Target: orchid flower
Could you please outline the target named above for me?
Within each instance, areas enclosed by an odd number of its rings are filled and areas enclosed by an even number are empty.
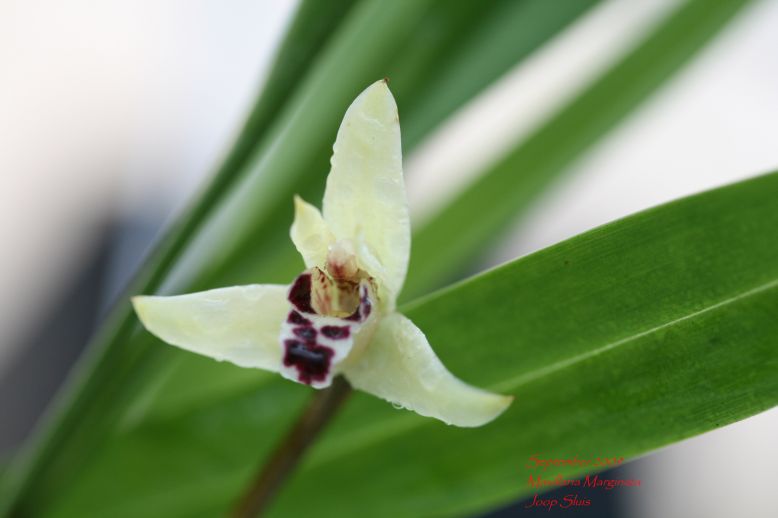
[[[499,416],[514,398],[492,393],[469,385],[452,375],[439,360],[421,330],[395,309],[395,302],[405,279],[410,251],[410,220],[402,171],[401,142],[397,107],[385,81],[377,81],[360,94],[349,107],[338,132],[323,201],[323,212],[295,196],[295,215],[290,234],[307,267],[289,286],[257,284],[222,288],[176,296],[139,296],[132,298],[136,312],[147,329],[166,342],[186,350],[241,366],[279,372],[283,377],[320,389],[330,385],[335,375],[343,375],[352,386],[410,410],[458,426],[481,426]]]

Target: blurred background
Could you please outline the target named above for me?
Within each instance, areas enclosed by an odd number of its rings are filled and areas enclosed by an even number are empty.
[[[160,233],[218,165],[250,108],[297,2],[276,0],[129,2],[2,0],[0,6],[0,237],[4,251],[0,261],[0,405],[0,446],[4,458],[18,447],[62,381],[98,323]],[[569,169],[566,180],[548,189],[484,267],[523,255],[601,224],[666,201],[778,168],[778,1],[766,0],[749,6],[702,52]],[[611,0],[598,3],[445,121],[442,127],[406,157],[406,173],[414,219],[421,221],[523,135],[527,134],[621,56],[680,2],[672,0]],[[768,516],[775,511],[771,492],[778,483],[778,411],[774,410],[640,458],[621,468],[622,478],[640,478],[644,485],[637,491],[614,491],[596,512],[598,516]],[[495,517],[522,513],[516,507],[495,511]]]

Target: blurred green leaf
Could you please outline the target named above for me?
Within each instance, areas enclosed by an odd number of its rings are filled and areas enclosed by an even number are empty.
[[[561,4],[550,10],[534,0],[513,1],[499,0],[481,3],[430,0],[423,10],[424,2],[368,3],[360,5],[352,24],[346,24],[302,85],[286,118],[281,119],[247,171],[198,235],[165,286],[165,290],[197,290],[215,286],[245,283],[259,278],[271,282],[285,281],[301,264],[288,239],[288,224],[292,217],[292,196],[297,193],[310,200],[320,200],[335,134],[345,109],[361,90],[376,79],[388,75],[399,104],[403,130],[419,138],[493,80],[545,42],[598,1],[590,0]],[[477,62],[483,77],[474,78],[470,69]],[[472,43],[465,53],[461,41]],[[439,82],[444,76],[448,81],[445,85]],[[411,105],[406,110],[403,99]],[[404,136],[406,151],[410,147]]]
[[[521,142],[494,166],[480,176],[415,233],[408,281],[403,296],[407,300],[423,294],[461,275],[476,261],[542,190],[568,169],[570,165],[638,107],[701,49],[747,4],[749,0],[723,0],[715,2],[692,0],[677,8],[655,31],[609,71],[601,77],[527,139]]]
[[[445,0],[448,14],[455,11],[457,16],[444,25],[440,23],[424,23],[425,30],[414,32],[416,38],[408,42],[409,52],[403,53],[398,63],[388,68],[392,90],[401,109],[404,150],[411,150],[431,131],[462,105],[504,74],[509,69],[522,60],[599,2],[595,0],[567,2],[550,2],[546,0],[492,0],[488,2],[453,2]],[[444,41],[428,42],[431,26],[442,26],[439,31]],[[460,6],[456,12],[451,6]]]
[[[197,200],[198,208],[203,215],[210,209],[212,202],[219,198],[230,181],[241,172],[274,120],[282,110],[308,70],[315,62],[321,52],[358,0],[335,0],[324,3],[317,0],[301,0],[296,12],[276,53],[271,67],[256,101],[241,130],[209,187],[204,190],[211,201]]]
[[[447,366],[467,381],[517,396],[511,408],[493,423],[479,429],[459,429],[400,410],[374,398],[358,394],[315,447],[271,513],[278,516],[414,516],[463,514],[492,506],[530,492],[526,462],[533,452],[556,458],[633,457],[673,442],[729,423],[778,405],[778,240],[767,239],[778,225],[778,172],[667,204],[604,226],[478,276],[401,308],[422,328]],[[181,415],[164,415],[119,434],[100,458],[67,487],[51,516],[211,516],[222,512],[252,473],[246,458],[268,450],[268,431],[278,431],[284,419],[281,407],[296,400],[305,389],[294,384],[268,384],[237,397]],[[559,468],[566,477],[581,473],[581,469]]]
[[[244,167],[246,162],[276,116],[295,90],[300,78],[312,64],[321,48],[326,44],[356,0],[334,0],[325,4],[314,0],[301,0],[285,36],[278,49],[264,86],[235,141],[213,178],[166,232],[163,238],[129,288],[128,293],[156,290],[183,248],[216,202]],[[0,487],[0,507],[0,513],[14,502],[13,494],[22,490],[59,451],[59,445],[74,427],[85,424],[80,413],[98,397],[111,390],[99,389],[117,378],[119,374],[107,367],[116,355],[119,344],[126,344],[134,325],[134,318],[126,300],[121,300],[113,310],[76,371],[70,378],[68,386],[49,411],[48,422],[44,424],[34,443],[28,445],[23,457],[5,473]]]

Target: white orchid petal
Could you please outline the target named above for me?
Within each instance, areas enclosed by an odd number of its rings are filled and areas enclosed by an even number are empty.
[[[278,341],[282,323],[290,306],[286,298],[288,287],[279,285],[245,285],[218,289],[177,296],[137,296],[132,299],[135,310],[146,329],[164,341],[180,348],[219,360],[225,360],[243,367],[259,368],[271,371],[278,371],[281,363],[281,349]]]
[[[436,418],[449,424],[464,427],[474,427],[486,424],[501,414],[512,403],[513,397],[496,394],[468,385],[450,373],[435,354],[424,335],[409,319],[397,312],[384,318],[380,323],[372,341],[357,362],[343,373],[354,387],[426,416]]]
[[[314,266],[324,267],[329,246],[334,239],[318,209],[298,196],[294,196],[295,218],[290,231],[291,238],[298,251],[302,256],[307,268]]]
[[[410,251],[410,225],[407,201],[402,172],[402,155],[397,107],[385,81],[377,81],[361,93],[347,110],[337,135],[323,202],[324,218],[337,240],[352,240],[363,267],[379,281],[379,296],[390,311],[405,279]]]

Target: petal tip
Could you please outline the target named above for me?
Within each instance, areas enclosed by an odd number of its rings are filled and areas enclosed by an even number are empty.
[[[499,399],[495,405],[500,409],[495,417],[497,417],[506,411],[515,400],[515,395],[505,395],[495,394]]]
[[[145,295],[137,295],[131,297],[130,301],[137,316],[142,325],[148,330],[151,331],[151,320],[150,315],[153,311],[153,302],[160,297]]]
[[[318,216],[318,209],[313,205],[308,202],[296,193],[293,197],[293,203],[295,211],[296,216],[300,215],[304,215],[309,217]],[[296,217],[293,224],[297,221]]]
[[[483,405],[480,411],[473,412],[471,416],[461,422],[449,423],[456,426],[463,427],[479,427],[488,424],[496,419],[505,412],[515,399],[514,395],[505,395],[487,392],[484,396],[482,401]]]
[[[297,221],[297,217],[301,214],[306,207],[306,202],[298,194],[294,194],[293,199],[293,205],[295,214],[295,218],[292,223],[293,227]]]
[[[360,107],[364,114],[371,118],[388,124],[399,123],[397,104],[388,86],[388,80],[385,78],[375,82],[366,88],[359,97],[360,101]]]
[[[145,309],[145,303],[149,296],[138,295],[130,297],[130,301],[136,314],[142,319],[142,314]]]

